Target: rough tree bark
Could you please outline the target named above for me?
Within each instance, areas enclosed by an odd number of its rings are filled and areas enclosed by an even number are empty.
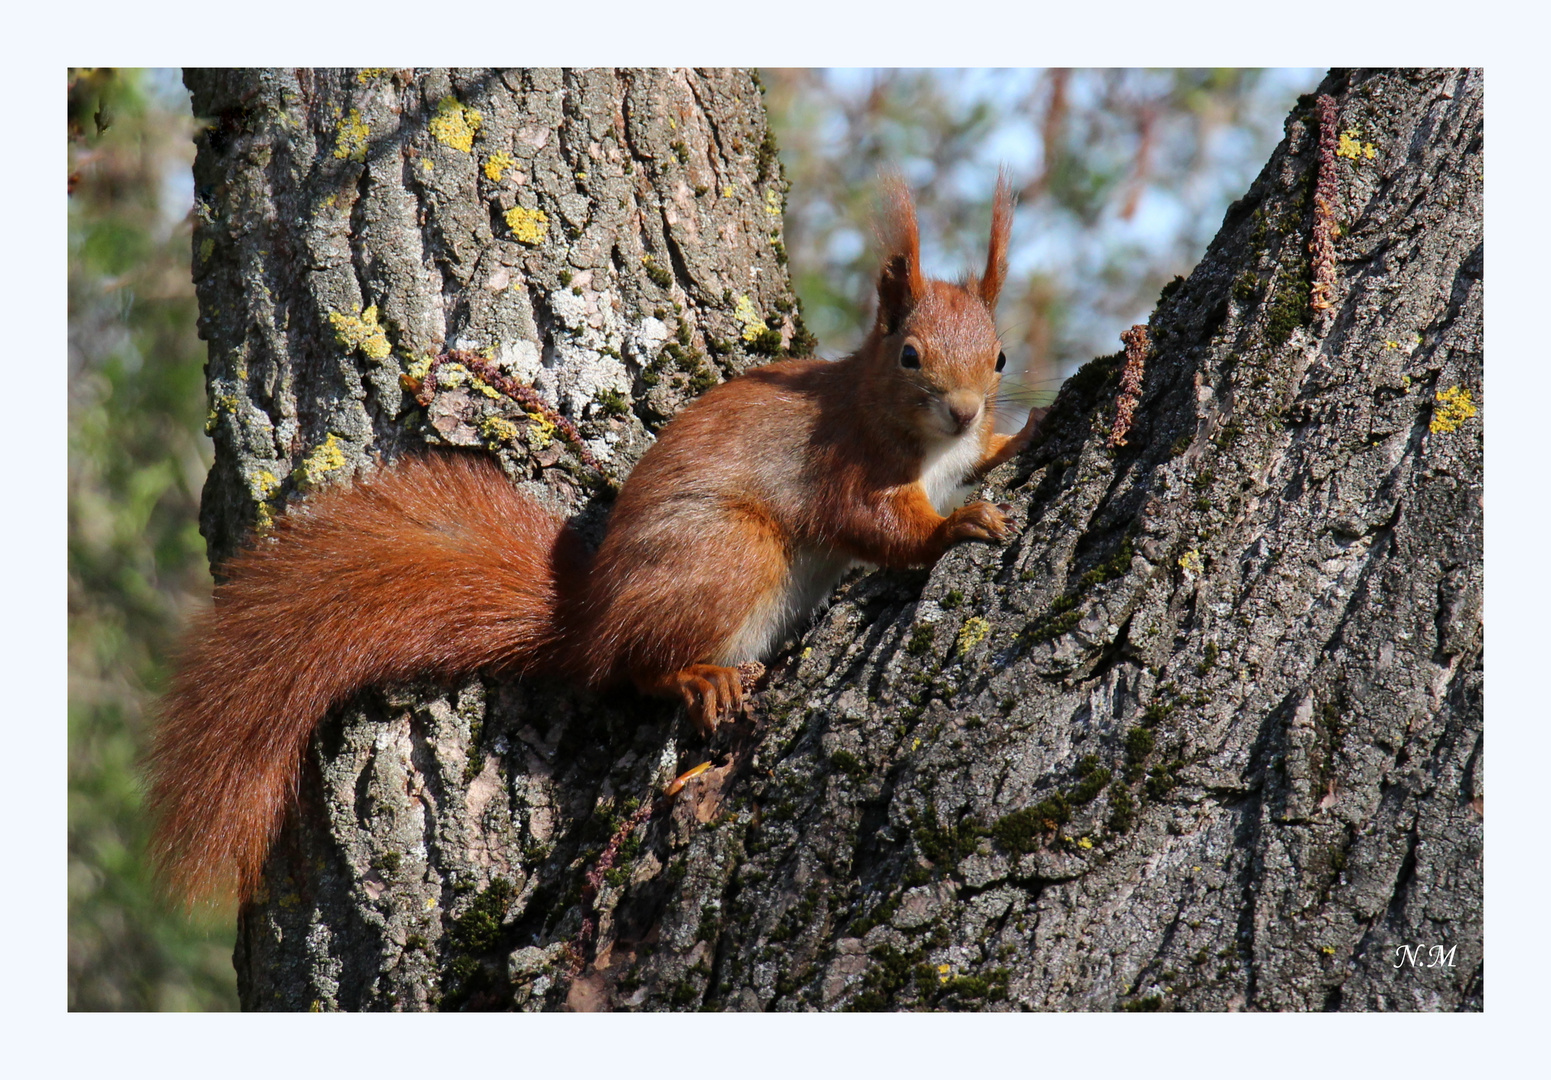
[[[930,573],[860,575],[770,667],[753,716],[705,745],[672,707],[625,693],[597,698],[538,682],[382,688],[336,711],[314,740],[295,813],[242,920],[236,961],[245,1008],[982,1009],[1481,1009],[1482,999],[1481,73],[1332,73],[1335,278],[1326,315],[1310,309],[1320,150],[1319,102],[1300,101],[1282,143],[1189,279],[1167,288],[1152,318],[1139,402],[1125,444],[1110,449],[1122,357],[1096,359],[1063,387],[1041,440],[986,485],[1016,509],[1020,535],[1003,547],[959,546]],[[202,521],[217,560],[295,494],[427,441],[488,446],[516,481],[596,526],[610,494],[548,423],[455,371],[425,410],[399,384],[443,348],[482,350],[573,418],[607,474],[622,477],[664,420],[701,387],[804,340],[779,247],[781,187],[754,82],[739,72],[189,72],[197,112],[215,119],[199,147],[196,258],[217,448]],[[714,764],[674,799],[657,797],[667,779],[707,758]]]

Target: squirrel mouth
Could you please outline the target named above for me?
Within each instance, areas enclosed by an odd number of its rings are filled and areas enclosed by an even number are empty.
[[[955,438],[961,437],[973,428],[981,418],[981,411],[977,410],[973,415],[964,415],[951,411],[945,407],[940,407],[934,411],[937,425],[942,433],[948,437]]]

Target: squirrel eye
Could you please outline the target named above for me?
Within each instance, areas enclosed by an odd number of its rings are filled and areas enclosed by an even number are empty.
[[[920,358],[917,349],[912,345],[907,344],[902,349],[900,361],[901,365],[906,368],[920,368]]]
[[[999,352],[999,354],[996,362],[995,369],[998,372],[1003,371],[1006,361],[1005,351]]]

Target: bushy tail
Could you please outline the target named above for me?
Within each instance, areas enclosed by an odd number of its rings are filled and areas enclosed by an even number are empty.
[[[417,677],[448,677],[490,666],[520,672],[547,663],[557,648],[557,577],[575,542],[562,521],[514,489],[491,460],[473,455],[439,453],[406,459],[347,488],[327,491],[282,518],[270,534],[230,561],[212,608],[191,627],[171,689],[163,700],[151,760],[151,807],[158,821],[153,853],[171,888],[189,898],[231,892],[251,897],[268,850],[295,793],[302,755],[310,735],[329,707],[365,686]]]

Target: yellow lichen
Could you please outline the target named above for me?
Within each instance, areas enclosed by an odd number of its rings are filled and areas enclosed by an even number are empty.
[[[744,341],[753,343],[766,329],[766,325],[749,297],[745,294],[738,297],[734,310],[734,317],[743,324],[744,328],[741,335]]]
[[[213,252],[215,247],[215,242],[210,238],[207,237],[201,240],[198,251],[199,261],[203,262],[208,259]]]
[[[471,152],[474,138],[483,123],[480,112],[464,105],[451,95],[441,99],[429,124],[430,134],[446,146],[466,153]]]
[[[268,500],[280,486],[281,482],[270,470],[259,470],[249,478],[249,486],[255,498],[261,500]]]
[[[528,440],[531,448],[535,450],[541,450],[549,446],[552,442],[557,429],[556,424],[548,417],[537,412],[529,413],[530,421],[528,428]]]
[[[404,369],[404,373],[417,382],[422,382],[427,376],[434,357],[430,354],[424,354],[421,356],[410,360]]]
[[[1444,434],[1456,432],[1469,419],[1478,414],[1469,390],[1461,386],[1456,386],[1437,393],[1434,398],[1438,402],[1429,429],[1432,434]]]
[[[490,156],[486,161],[483,167],[483,171],[488,179],[494,182],[500,182],[505,170],[515,165],[516,161],[513,157],[502,150]]]
[[[450,363],[438,369],[437,382],[438,388],[443,390],[459,388],[466,386],[492,400],[501,400],[501,395],[492,387],[480,380],[461,364]]]
[[[259,533],[267,532],[272,526],[274,519],[269,500],[277,492],[281,485],[280,480],[269,470],[260,469],[248,475],[247,480],[250,493],[255,502],[255,527]]]
[[[548,216],[541,210],[529,210],[519,206],[505,212],[504,219],[518,241],[532,245],[537,245],[543,242],[547,236]]]
[[[1178,560],[1178,564],[1189,578],[1202,572],[1204,568],[1202,558],[1199,551],[1195,549],[1191,549],[1183,554]]]
[[[1348,129],[1340,134],[1336,155],[1354,160],[1360,157],[1371,161],[1376,155],[1376,148],[1374,144],[1361,142],[1359,132],[1354,129]]]
[[[729,183],[724,186],[721,194],[723,198],[730,198],[736,193],[736,184]]]
[[[501,417],[491,416],[481,419],[478,425],[478,429],[482,437],[489,443],[511,443],[519,436],[520,430],[516,424]]]
[[[213,434],[220,415],[234,413],[238,405],[238,398],[232,394],[222,394],[214,397],[212,401],[212,407],[208,412],[204,430],[207,435]]]
[[[380,68],[363,68],[358,70],[356,78],[359,84],[366,85],[391,69],[379,67]]]
[[[990,633],[990,623],[985,619],[977,615],[968,619],[961,628],[957,636],[957,649],[961,655],[966,654],[984,639]]]
[[[434,171],[434,161],[428,157],[421,157],[420,162],[423,171],[428,173]]]
[[[366,154],[370,131],[368,126],[361,118],[359,110],[351,109],[348,119],[342,121],[338,132],[334,154],[335,159],[364,162]]]
[[[344,468],[347,461],[337,435],[330,433],[324,442],[318,446],[293,470],[292,478],[299,490],[306,491],[318,486],[328,474]]]
[[[378,361],[384,360],[390,355],[391,349],[384,330],[378,321],[378,313],[375,304],[366,308],[357,316],[331,311],[328,317],[340,343],[352,348],[359,348],[367,358]]]
[[[782,211],[782,200],[779,192],[773,188],[767,191],[765,202],[767,213],[776,216],[780,215]]]
[[[1093,847],[1093,843],[1091,839],[1085,836],[1076,841],[1077,846],[1085,850],[1091,849]]]

